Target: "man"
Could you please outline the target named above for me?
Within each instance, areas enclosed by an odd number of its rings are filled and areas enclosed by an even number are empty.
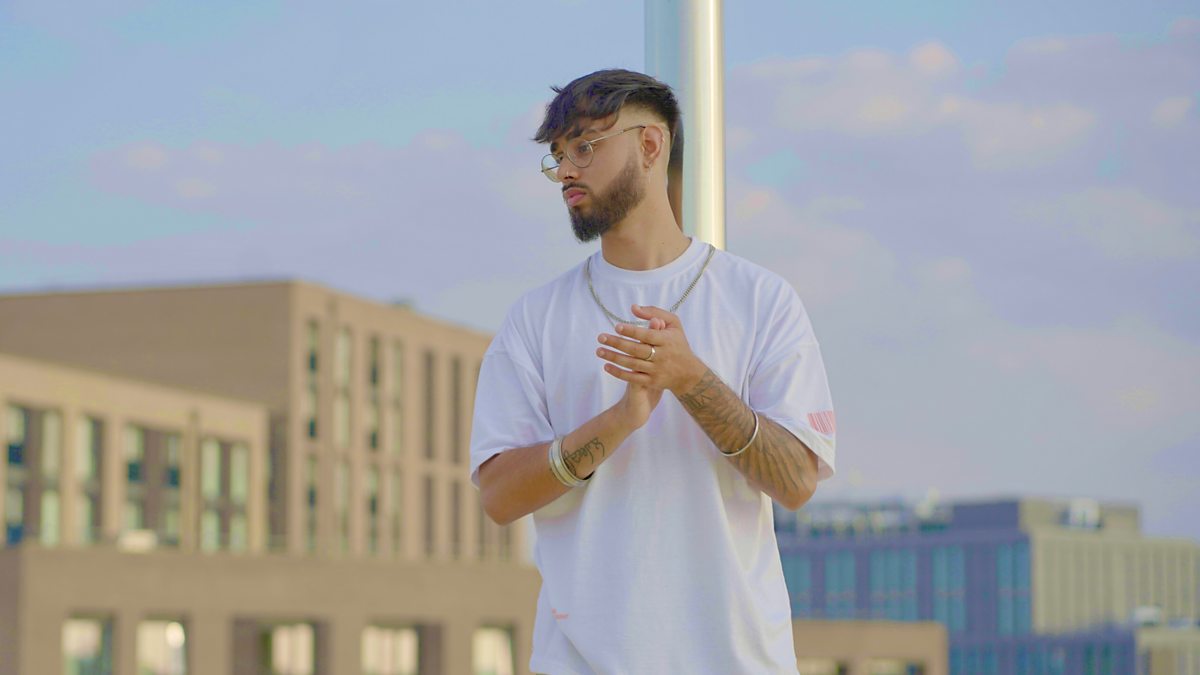
[[[577,239],[601,239],[600,253],[516,302],[484,358],[477,390],[470,467],[488,515],[502,525],[532,513],[536,536],[535,559],[542,576],[530,669],[551,675],[688,673],[796,673],[790,609],[772,522],[771,498],[794,510],[810,499],[819,480],[832,476],[834,461],[833,413],[820,353],[804,308],[789,285],[771,272],[682,234],[668,199],[668,165],[680,128],[677,102],[668,87],[646,75],[611,69],[584,76],[556,91],[534,140],[551,144],[542,171],[560,187]]]

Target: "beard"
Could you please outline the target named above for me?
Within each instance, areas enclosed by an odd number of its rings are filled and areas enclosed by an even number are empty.
[[[631,154],[628,162],[604,193],[594,195],[593,202],[586,214],[581,208],[569,207],[568,210],[574,234],[579,242],[585,243],[593,240],[609,231],[614,225],[624,219],[632,209],[641,203],[645,194],[645,186],[639,174],[636,155]]]

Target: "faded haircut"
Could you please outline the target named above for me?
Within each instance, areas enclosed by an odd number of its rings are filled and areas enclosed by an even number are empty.
[[[551,87],[557,96],[547,106],[544,119],[532,140],[541,143],[548,143],[565,134],[570,137],[580,134],[587,120],[605,118],[618,112],[623,106],[634,106],[648,110],[665,121],[670,134],[671,148],[669,162],[669,168],[681,167],[683,147],[683,130],[679,106],[674,94],[669,86],[645,74],[622,69],[608,69],[594,72],[576,79],[562,87]]]

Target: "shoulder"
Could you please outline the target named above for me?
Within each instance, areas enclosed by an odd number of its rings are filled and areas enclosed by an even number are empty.
[[[786,304],[799,303],[799,297],[793,286],[779,274],[747,259],[727,251],[716,251],[711,264],[715,275],[719,276],[723,284],[732,284],[749,292],[760,302],[770,306],[780,303]]]
[[[511,354],[524,353],[537,358],[540,354],[544,334],[551,322],[562,317],[563,312],[568,312],[571,307],[570,297],[578,284],[582,283],[584,261],[565,271],[549,281],[522,294],[510,307],[489,351],[503,351]]]
[[[505,326],[517,329],[526,329],[544,325],[549,315],[560,308],[582,279],[585,260],[576,265],[543,284],[522,294],[512,305],[505,320]]]

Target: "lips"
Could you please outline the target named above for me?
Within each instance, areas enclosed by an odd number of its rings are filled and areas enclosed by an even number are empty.
[[[563,191],[563,197],[568,206],[574,206],[586,196],[586,192],[584,190],[577,188],[570,188]]]

